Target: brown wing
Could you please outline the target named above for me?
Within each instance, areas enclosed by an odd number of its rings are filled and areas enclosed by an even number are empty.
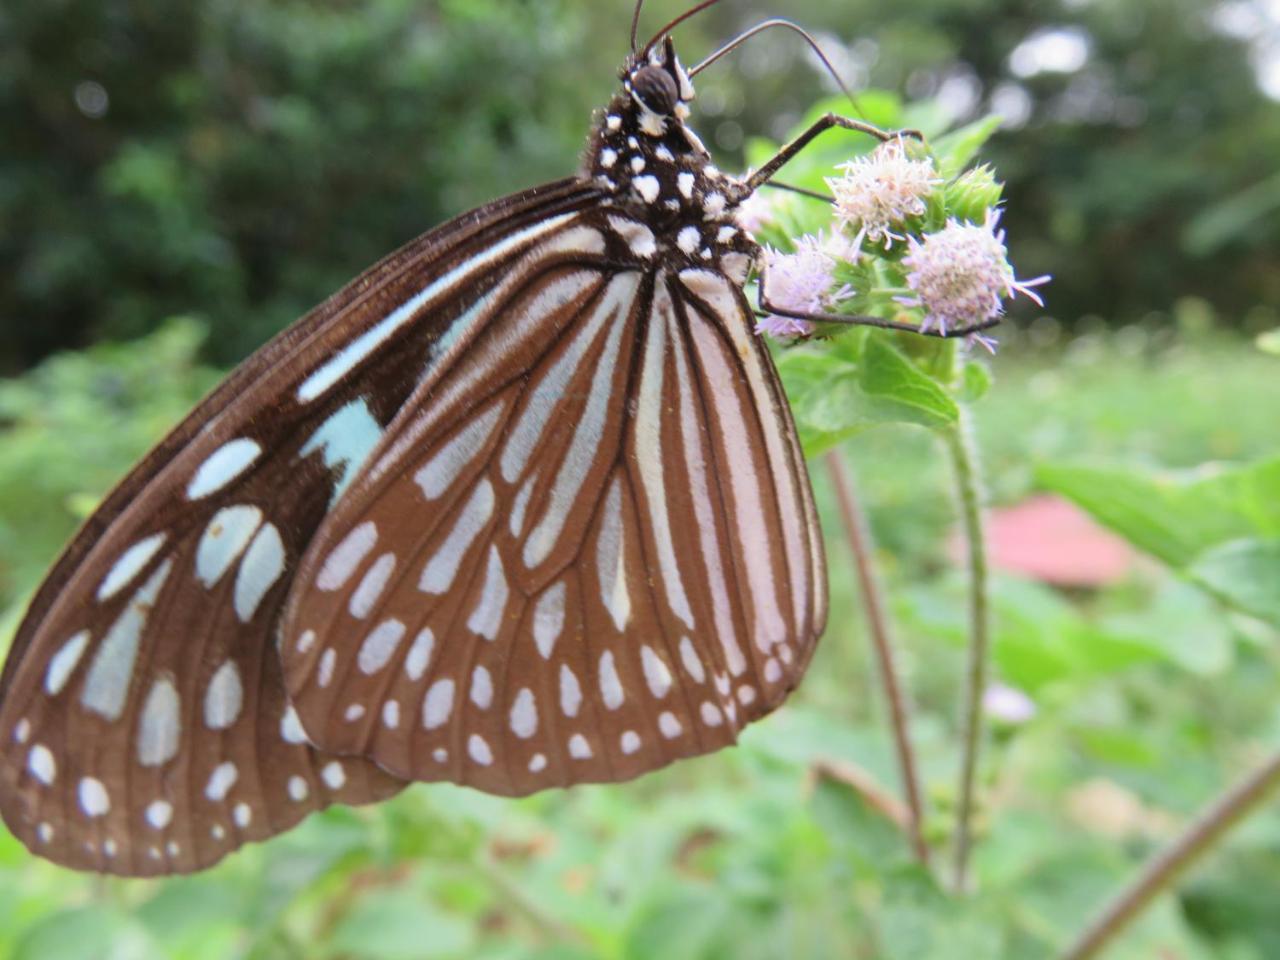
[[[403,785],[364,759],[333,757],[311,747],[286,700],[275,643],[279,614],[300,558],[313,534],[401,405],[448,351],[455,329],[487,297],[556,245],[595,196],[574,180],[506,199],[429,233],[370,270],[249,359],[127,477],[75,538],[37,595],[19,631],[0,682],[0,811],[12,831],[34,852],[72,867],[129,875],[185,872],[211,864],[245,842],[271,836],[331,802],[360,803],[389,796]]]
[[[552,786],[623,779],[733,742],[742,726],[774,709],[799,679],[825,622],[825,577],[818,526],[794,428],[766,349],[750,332],[751,316],[742,293],[718,272],[619,268],[602,259],[566,269],[514,294],[473,329],[464,355],[423,382],[308,549],[282,624],[286,686],[312,739],[334,753],[366,755],[405,779],[456,781],[499,794],[524,794]]]

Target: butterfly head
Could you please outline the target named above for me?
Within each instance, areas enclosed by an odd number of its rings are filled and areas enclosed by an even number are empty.
[[[638,125],[641,132],[651,137],[661,137],[666,133],[668,124],[673,118],[680,123],[689,115],[688,103],[694,99],[695,91],[688,74],[678,60],[671,37],[667,35],[662,41],[629,58],[621,73],[624,88],[638,111]]]

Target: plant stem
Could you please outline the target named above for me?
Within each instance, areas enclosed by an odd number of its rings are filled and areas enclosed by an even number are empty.
[[[837,450],[831,450],[825,459],[832,484],[836,493],[845,533],[853,556],[869,629],[879,663],[881,680],[889,710],[891,726],[907,808],[906,830],[917,859],[926,866],[929,861],[929,851],[922,835],[923,807],[909,729],[908,708],[898,677],[882,590],[874,565],[873,546],[866,518],[855,495],[850,471]]]
[[[988,596],[988,576],[982,500],[983,494],[980,463],[973,440],[968,411],[962,407],[959,422],[944,435],[954,470],[967,549],[967,563],[969,574],[969,643],[963,727],[963,745],[955,843],[954,886],[959,893],[968,889],[975,802],[974,798],[979,756],[984,736],[982,701],[986,687],[990,639]]]
[[[1071,947],[1060,956],[1060,960],[1087,960],[1096,956],[1127,927],[1129,923],[1201,855],[1213,847],[1224,834],[1265,800],[1280,784],[1280,752],[1273,755],[1258,768],[1211,802],[1173,843],[1150,860],[1134,879],[1110,901]]]

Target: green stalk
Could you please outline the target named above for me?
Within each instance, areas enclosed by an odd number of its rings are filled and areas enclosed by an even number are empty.
[[[980,462],[974,443],[968,410],[962,406],[959,422],[943,434],[955,475],[961,518],[967,545],[967,564],[969,576],[969,641],[963,724],[963,744],[954,852],[954,887],[959,893],[968,890],[975,807],[975,791],[980,752],[984,738],[982,700],[987,684],[990,638],[988,591],[988,573],[983,512],[983,490]]]
[[[1132,920],[1166,889],[1200,856],[1214,847],[1224,834],[1266,800],[1280,785],[1280,752],[1273,755],[1258,768],[1213,801],[1170,846],[1153,857],[1134,879],[1111,900],[1068,949],[1060,955],[1060,960],[1088,960],[1095,957],[1128,927]]]

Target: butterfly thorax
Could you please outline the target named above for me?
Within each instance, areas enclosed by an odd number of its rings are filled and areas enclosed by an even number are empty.
[[[584,176],[609,196],[605,206],[618,212],[606,215],[608,232],[631,258],[647,261],[656,259],[674,266],[711,266],[742,282],[759,248],[736,221],[737,208],[750,192],[743,182],[718,170],[701,140],[685,121],[694,89],[668,43],[643,60],[632,58],[622,70],[623,87],[596,120],[584,161]]]

